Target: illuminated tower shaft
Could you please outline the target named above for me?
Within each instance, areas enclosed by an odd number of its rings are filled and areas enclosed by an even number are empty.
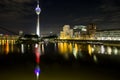
[[[37,6],[35,10],[37,15],[37,25],[36,29],[36,33],[40,38],[40,21],[39,23],[40,19],[39,21],[39,15],[41,11],[40,7],[39,6],[39,0],[37,0]]]
[[[37,21],[36,32],[37,35],[40,36],[40,24],[39,20],[39,16],[38,14]]]

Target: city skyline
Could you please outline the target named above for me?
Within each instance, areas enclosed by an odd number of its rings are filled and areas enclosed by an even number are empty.
[[[67,1],[61,0],[40,0],[40,6],[42,10],[42,12],[40,16],[41,24],[40,23],[41,28],[41,32],[42,34],[51,32],[52,31],[54,33],[60,33],[57,31],[60,31],[65,24],[67,24],[73,27],[75,25],[86,25],[90,23],[94,23],[97,25],[97,29],[115,29],[119,28],[120,24],[120,4],[119,6],[120,1],[118,0],[71,0]],[[0,3],[0,26],[1,26],[9,30],[17,33],[21,30],[26,33],[35,33],[36,29],[36,21],[37,17],[35,13],[36,1],[38,0],[10,0],[12,1],[6,0],[1,0]],[[3,33],[8,33],[3,30],[0,29],[0,32]]]

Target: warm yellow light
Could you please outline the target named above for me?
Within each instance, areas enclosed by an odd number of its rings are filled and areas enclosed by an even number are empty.
[[[92,53],[92,48],[90,44],[88,44],[88,52],[90,56]]]
[[[5,47],[5,51],[7,55],[9,52],[9,44],[7,40]]]
[[[69,57],[68,52],[69,54],[69,50],[68,43],[58,43],[58,48],[60,53],[67,59]]]
[[[67,53],[68,51],[68,44],[66,43],[64,43],[64,47],[63,50],[64,48],[64,53]]]
[[[69,46],[69,52],[72,53],[73,49],[71,42],[68,46]]]
[[[44,52],[44,44],[42,44],[42,52],[44,55],[45,50]]]
[[[58,43],[58,48],[60,53],[63,53],[63,43]]]

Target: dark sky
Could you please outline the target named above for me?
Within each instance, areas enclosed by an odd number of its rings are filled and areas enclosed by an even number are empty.
[[[40,20],[41,30],[42,34],[47,33],[48,33],[51,31],[54,33],[59,33],[60,30],[62,30],[63,25],[68,24],[72,27],[75,25],[86,25],[90,23],[94,23],[97,25],[97,29],[115,29],[120,28],[120,0],[40,0],[40,6],[42,10],[40,16]],[[37,16],[35,12],[36,2],[36,0],[0,0],[0,27],[2,27],[14,32],[18,33],[20,29],[21,30],[22,30],[26,33],[35,33],[36,29],[36,20]],[[6,33],[10,34],[8,32],[1,29],[0,28],[0,33]]]

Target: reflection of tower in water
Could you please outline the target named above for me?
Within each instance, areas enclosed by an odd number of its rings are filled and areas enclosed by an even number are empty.
[[[37,79],[38,80],[39,79],[40,69],[39,65],[40,61],[40,47],[37,43],[35,46],[35,51],[36,59],[36,63],[37,65],[34,72],[35,72]],[[36,33],[40,38],[40,28],[39,19],[39,15],[41,11],[40,7],[39,6],[39,0],[37,0],[37,6],[35,10],[37,15],[37,22]]]
[[[40,45],[38,44],[35,45],[35,50],[36,62],[36,66],[34,71],[36,76],[37,80],[39,80],[40,70],[40,65],[39,67],[40,61]]]

